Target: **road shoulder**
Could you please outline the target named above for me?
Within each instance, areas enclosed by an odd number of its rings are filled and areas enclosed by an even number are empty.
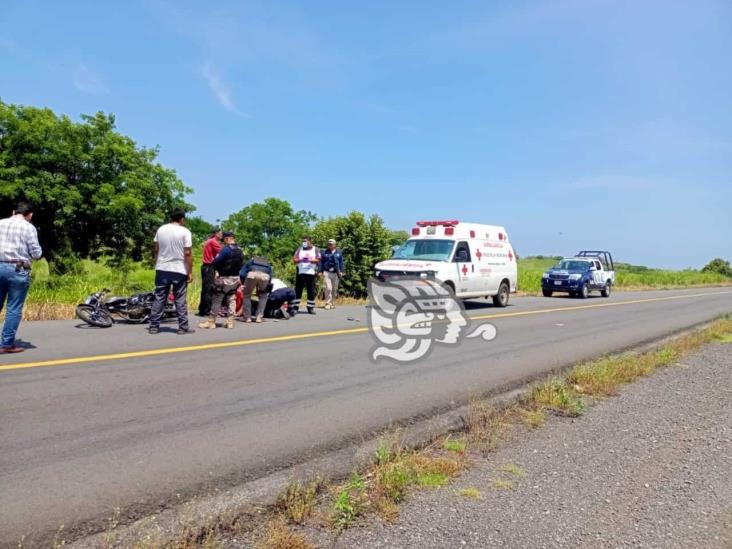
[[[729,547],[732,542],[732,370],[732,344],[711,344],[671,367],[626,387],[618,397],[610,398],[587,410],[582,418],[553,418],[545,427],[478,460],[454,483],[440,489],[416,493],[402,508],[399,520],[394,525],[378,521],[343,532],[334,547],[348,548],[359,547],[550,547]]]

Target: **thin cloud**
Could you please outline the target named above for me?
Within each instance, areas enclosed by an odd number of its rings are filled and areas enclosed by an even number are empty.
[[[99,76],[86,66],[83,64],[77,64],[73,76],[73,84],[79,91],[90,94],[97,95],[108,93],[108,89]]]
[[[201,73],[214,97],[219,104],[227,110],[239,115],[245,115],[238,110],[234,101],[231,89],[228,83],[224,80],[220,74],[209,61],[203,67]]]

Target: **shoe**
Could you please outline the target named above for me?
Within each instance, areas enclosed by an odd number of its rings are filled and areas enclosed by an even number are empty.
[[[286,320],[289,319],[291,317],[290,313],[285,309],[280,309],[281,318]]]
[[[309,307],[307,310],[308,314],[315,315],[316,313],[315,308]]]
[[[226,319],[225,326],[228,329],[234,329],[235,326],[233,317],[229,317]]]
[[[177,330],[177,334],[180,335],[186,335],[190,334],[195,333],[195,330],[190,328],[180,328]]]
[[[325,304],[324,308],[325,310],[329,310],[333,308],[333,306],[332,305],[328,303],[329,304]]]
[[[0,352],[3,353],[12,354],[24,352],[25,348],[19,347],[12,345],[14,346],[6,347],[2,347]]]
[[[159,329],[158,327],[150,327],[148,330],[149,334],[154,335],[154,334],[158,334],[160,330]]]
[[[257,317],[255,321],[257,323],[262,323],[264,321],[262,317]]]
[[[209,317],[206,321],[199,323],[198,326],[201,329],[215,329],[216,327],[216,321],[215,317]]]
[[[248,323],[252,323],[252,319],[251,318],[252,317],[248,318],[243,322]]]

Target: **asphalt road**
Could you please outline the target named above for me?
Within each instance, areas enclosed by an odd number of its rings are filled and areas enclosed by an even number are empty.
[[[15,546],[24,534],[27,547],[64,525],[64,531],[111,517],[117,507],[127,512],[151,510],[202,490],[234,484],[266,473],[407,418],[464,403],[471,393],[484,392],[569,363],[636,344],[732,312],[732,288],[615,294],[609,299],[513,298],[509,309],[496,309],[481,301],[469,304],[469,316],[493,322],[499,334],[493,342],[470,338],[457,346],[437,348],[426,360],[412,364],[374,363],[367,358],[374,343],[366,330],[366,308],[353,306],[276,323],[237,326],[235,330],[200,331],[187,337],[174,334],[174,326],[154,337],[141,326],[116,326],[107,330],[80,328],[76,322],[25,323],[20,335],[29,348],[24,354],[0,356],[0,544]]]

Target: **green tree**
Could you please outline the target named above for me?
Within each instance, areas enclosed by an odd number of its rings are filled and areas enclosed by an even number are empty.
[[[201,244],[208,239],[212,232],[214,225],[199,216],[187,216],[186,223],[187,228],[191,231],[195,245]]]
[[[380,217],[373,215],[367,218],[363,213],[354,211],[346,215],[320,220],[312,230],[313,242],[321,248],[325,247],[328,239],[332,238],[336,240],[344,255],[346,276],[342,282],[343,293],[355,297],[364,297],[367,293],[367,280],[373,276],[373,268],[375,263],[391,256],[392,232],[385,227]]]
[[[732,277],[732,267],[729,262],[721,258],[715,258],[706,265],[702,270],[702,272],[708,272],[721,274],[728,277]]]
[[[241,247],[249,255],[264,255],[272,262],[275,269],[275,276],[292,281],[294,269],[291,259],[303,236],[309,233],[311,223],[317,218],[314,214],[303,210],[295,211],[288,201],[275,198],[267,198],[263,202],[251,204],[231,215],[223,223],[223,228],[234,232]]]
[[[190,191],[173,171],[156,162],[159,150],[137,146],[133,140],[116,132],[114,116],[99,112],[92,116],[82,116],[80,123],[46,109],[7,104],[0,101],[0,208],[7,213],[18,200],[28,200],[37,207],[34,219],[46,257],[58,271],[66,271],[80,257],[94,257],[104,254],[119,262],[128,258],[139,260],[151,249],[151,236],[173,208],[193,209],[184,200]]]
[[[389,243],[392,247],[396,246],[400,246],[406,242],[409,238],[409,233],[404,230],[389,230]]]

